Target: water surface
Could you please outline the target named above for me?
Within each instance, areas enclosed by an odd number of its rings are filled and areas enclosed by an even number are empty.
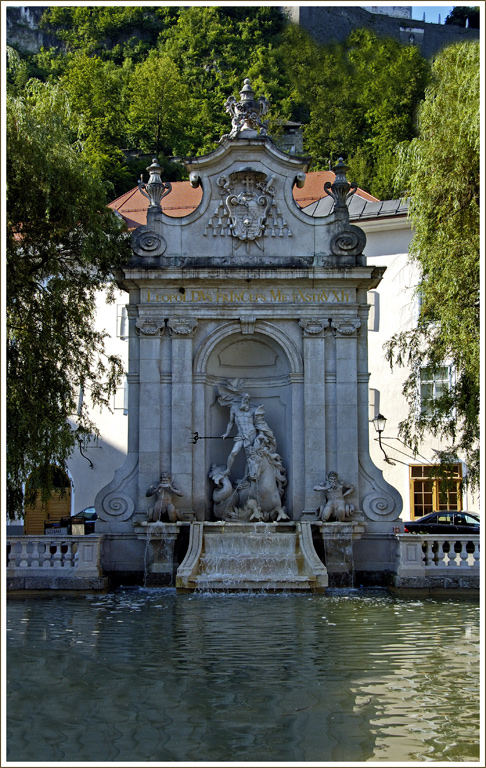
[[[8,606],[8,650],[7,717],[8,759],[12,761],[175,762],[200,761],[322,761],[474,761],[479,759],[479,608],[476,602],[456,599],[402,599],[379,592],[338,592],[332,595],[259,594],[255,595],[211,594],[177,595],[174,590],[123,590],[103,595],[12,599]]]

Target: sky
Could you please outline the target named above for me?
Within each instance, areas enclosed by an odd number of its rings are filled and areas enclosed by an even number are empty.
[[[412,6],[412,18],[415,19],[422,20],[425,12],[425,22],[438,23],[438,17],[440,13],[441,24],[443,24],[447,15],[451,12],[454,6],[448,6],[434,5],[430,2],[429,4]],[[474,0],[472,0],[471,5],[475,5]]]

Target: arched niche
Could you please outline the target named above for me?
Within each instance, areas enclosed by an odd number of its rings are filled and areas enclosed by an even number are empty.
[[[291,375],[296,363],[281,344],[268,333],[255,331],[251,334],[242,334],[239,325],[231,324],[226,330],[226,334],[219,329],[212,341],[208,340],[206,349],[199,357],[198,364],[204,363],[203,370],[198,370],[204,383],[205,421],[207,434],[215,439],[206,440],[204,447],[204,464],[206,477],[212,464],[226,464],[236,430],[234,426],[230,438],[223,440],[217,438],[225,432],[229,419],[229,410],[218,403],[218,382],[229,379],[240,379],[240,390],[249,393],[252,406],[263,405],[267,422],[275,434],[278,452],[281,456],[287,471],[288,482],[286,496],[291,497],[292,489],[292,400]],[[243,477],[246,459],[242,450],[233,466],[231,476],[233,481]],[[211,510],[212,483],[206,480],[207,496],[206,508]]]

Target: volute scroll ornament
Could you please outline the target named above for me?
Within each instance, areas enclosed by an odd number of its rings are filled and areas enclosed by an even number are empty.
[[[346,228],[334,234],[331,239],[330,246],[332,254],[338,256],[358,256],[362,254],[366,244],[366,235],[359,227],[347,224]]]
[[[134,231],[131,238],[131,246],[134,253],[138,256],[144,259],[145,262],[155,262],[159,256],[163,255],[167,247],[165,239],[157,232],[147,227],[141,226]]]

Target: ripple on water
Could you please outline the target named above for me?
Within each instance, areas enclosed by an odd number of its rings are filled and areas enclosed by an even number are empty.
[[[13,761],[167,761],[368,761],[461,761],[478,759],[478,702],[479,612],[475,603],[455,600],[405,600],[382,593],[340,592],[330,596],[206,593],[179,596],[171,589],[122,590],[100,596],[12,601],[8,607],[8,758]]]

